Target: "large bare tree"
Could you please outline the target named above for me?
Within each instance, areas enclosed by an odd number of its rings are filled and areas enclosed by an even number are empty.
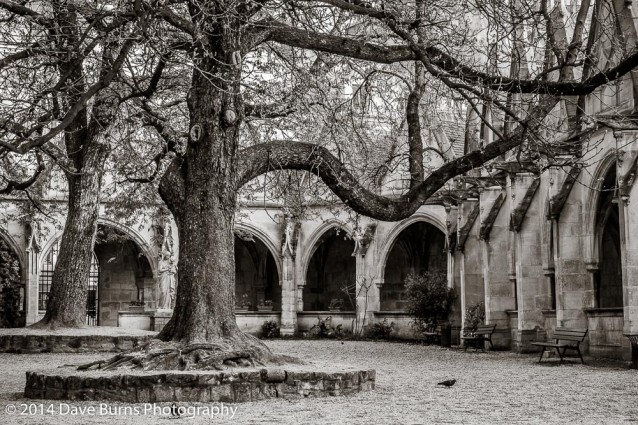
[[[190,83],[184,97],[188,119],[186,144],[171,137],[170,120],[161,119],[161,109],[174,100],[142,104],[147,119],[167,141],[167,147],[155,160],[160,165],[163,154],[172,151],[172,159],[160,182],[160,194],[174,216],[179,232],[179,280],[175,313],[158,337],[176,350],[159,351],[143,360],[147,367],[212,367],[227,361],[242,362],[272,358],[266,347],[237,328],[234,313],[234,287],[233,226],[239,189],[253,179],[274,169],[306,171],[315,175],[353,211],[381,220],[399,220],[412,214],[451,179],[513,150],[546,153],[553,142],[563,150],[569,149],[544,131],[551,113],[564,104],[569,122],[565,134],[578,132],[588,124],[583,99],[602,86],[631,74],[638,63],[633,37],[620,37],[616,28],[631,28],[619,2],[584,0],[568,17],[558,4],[550,9],[547,1],[494,2],[401,0],[393,2],[350,0],[176,0],[155,2],[151,8],[144,2],[136,0],[134,10],[147,10],[156,24],[151,31],[141,31],[150,44],[159,40],[158,63],[165,64],[167,36],[176,37],[188,60]],[[400,196],[386,197],[363,183],[335,149],[306,141],[267,141],[243,147],[241,135],[248,117],[267,119],[295,113],[295,107],[282,107],[282,102],[253,104],[245,87],[246,61],[265,48],[280,52],[274,45],[297,51],[317,52],[308,66],[317,70],[319,55],[376,66],[389,75],[388,65],[396,64],[409,73],[393,72],[407,81],[404,108],[407,131],[406,155],[410,186]],[[492,135],[470,146],[465,155],[449,159],[427,174],[423,165],[424,150],[420,112],[426,85],[440,87],[463,101],[481,122],[482,133]],[[37,138],[29,134],[4,148],[44,147],[55,135],[56,126]],[[41,14],[4,0],[0,6],[29,17]],[[614,54],[604,63],[597,60],[600,48],[612,47]],[[291,89],[291,96],[302,96],[307,105],[309,91]],[[83,108],[82,98],[77,99],[69,111]],[[259,67],[248,68],[253,78],[259,79]],[[599,20],[603,8],[610,27]],[[59,122],[67,129],[69,120]],[[129,358],[139,364],[140,357]]]
[[[2,56],[0,60],[0,157],[7,163],[17,164],[15,157],[33,157],[36,165],[31,167],[32,174],[26,178],[24,170],[2,173],[6,181],[4,193],[22,191],[31,200],[30,188],[42,174],[46,162],[65,175],[68,198],[65,225],[44,318],[34,326],[42,327],[77,327],[86,324],[87,285],[97,226],[105,164],[115,142],[120,139],[122,129],[114,131],[113,126],[121,114],[120,105],[127,100],[148,97],[154,90],[154,84],[162,70],[161,61],[153,55],[154,63],[144,62],[143,47],[144,32],[149,30],[153,5],[140,2],[75,2],[71,1],[27,2],[1,1],[0,6],[0,49]],[[23,178],[9,177],[17,173]]]
[[[569,40],[565,24],[554,11],[548,11],[546,2],[498,3],[486,7],[483,3],[458,5],[452,2],[404,1],[388,6],[387,2],[366,2],[355,0],[294,1],[218,1],[185,1],[165,9],[161,15],[171,25],[192,37],[192,78],[187,100],[189,119],[189,137],[184,152],[173,160],[160,183],[160,193],[176,219],[180,235],[179,280],[175,313],[158,338],[182,346],[196,343],[198,348],[222,352],[213,356],[216,362],[241,358],[264,359],[270,355],[264,346],[238,329],[233,312],[234,294],[233,224],[238,190],[250,180],[275,168],[306,171],[315,174],[349,207],[359,213],[381,220],[399,220],[411,215],[451,179],[519,147],[547,143],[542,131],[547,115],[566,99],[579,106],[578,96],[586,96],[600,86],[631,72],[638,62],[633,46],[628,46],[600,70],[592,66],[594,39],[605,31],[599,24],[593,6],[585,0],[575,12]],[[364,186],[333,151],[317,144],[298,141],[260,143],[241,149],[240,130],[245,119],[256,111],[265,117],[268,105],[259,108],[247,103],[242,89],[242,59],[269,42],[376,64],[415,63],[412,83],[406,101],[410,187],[403,195],[389,199]],[[449,160],[426,176],[423,167],[423,142],[420,132],[419,104],[426,76],[462,97],[483,119],[483,124],[493,133],[493,141],[471,148],[464,156]],[[483,58],[470,23],[492,26],[485,36],[509,47]],[[477,109],[489,106],[503,118],[499,129]],[[523,56],[541,54],[540,66],[522,71]],[[337,34],[332,31],[345,14],[346,23]],[[504,54],[512,66],[499,70]],[[574,118],[584,115],[582,106],[571,111]],[[522,27],[534,37],[520,37]],[[189,358],[194,364],[201,357],[200,353]],[[473,14],[468,19],[467,6]]]

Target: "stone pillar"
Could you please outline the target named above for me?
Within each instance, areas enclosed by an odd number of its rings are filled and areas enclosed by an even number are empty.
[[[355,325],[353,331],[354,335],[363,335],[367,326],[374,320],[374,311],[379,310],[379,297],[374,296],[377,289],[374,279],[368,271],[368,267],[366,261],[366,257],[369,251],[369,248],[375,237],[377,226],[376,221],[368,224],[354,235],[355,247],[353,254],[356,259],[356,316]],[[374,266],[370,268],[376,271]]]
[[[352,330],[354,335],[362,335],[364,331],[364,326],[368,325],[369,321],[367,316],[368,310],[368,295],[369,283],[367,277],[365,263],[365,257],[359,252],[356,249],[354,255],[356,258],[356,275],[355,282],[356,286],[355,290],[356,304],[356,316],[354,326]]]
[[[25,293],[26,305],[26,326],[30,325],[34,323],[38,320],[38,315],[39,311],[38,307],[39,283],[39,254],[38,250],[34,248],[27,248],[26,253],[27,253],[25,265],[26,271]]]
[[[281,324],[280,328],[282,335],[294,335],[297,330],[297,318],[298,300],[302,302],[301,297],[298,295],[294,277],[295,275],[295,263],[294,258],[287,251],[282,258],[281,295],[282,293]],[[300,309],[303,309],[303,304],[301,304]]]
[[[538,335],[539,331],[544,334],[544,318],[542,312],[547,295],[547,290],[542,267],[540,227],[539,220],[544,219],[544,215],[540,213],[538,198],[533,189],[536,177],[529,173],[518,173],[511,178],[511,210],[510,227],[514,234],[514,243],[516,251],[515,269],[517,296],[518,324],[514,344],[516,350],[520,352],[537,351],[535,347],[528,343],[540,339],[544,339],[545,335]]]
[[[513,283],[509,280],[508,269],[508,234],[507,209],[504,202],[506,195],[500,186],[486,188],[481,194],[480,202],[481,208],[480,222],[481,256],[481,263],[484,280],[486,322],[498,325],[493,337],[493,343],[500,348],[510,348],[511,339],[510,319],[506,311],[515,310],[515,301]]]
[[[446,223],[448,244],[457,238],[455,225],[458,219],[458,210],[457,206],[445,205],[446,217]],[[447,271],[448,287],[453,288],[455,287],[455,252],[448,245],[447,256]]]
[[[638,230],[638,190],[635,185],[636,175],[638,168],[638,132],[632,131],[614,132],[618,145],[623,147],[618,151],[617,174],[620,196],[619,204],[621,243],[622,276],[623,292],[623,334],[628,337],[632,336],[635,341],[638,334],[638,238],[636,234]],[[623,358],[632,360],[633,368],[638,368],[638,345],[629,345],[628,340],[623,342]]]
[[[457,248],[460,274],[461,325],[465,323],[466,309],[470,306],[484,301],[484,281],[482,273],[482,268],[480,246],[480,242],[478,238],[477,225],[478,218],[480,211],[480,207],[478,199],[469,198],[462,202],[459,211],[459,218],[460,216]]]
[[[465,272],[466,274],[465,265],[465,256],[463,252],[459,252],[458,259],[459,275],[460,279],[459,286],[460,310],[460,326],[463,327],[465,322],[466,310],[467,305],[466,294],[466,279]]]

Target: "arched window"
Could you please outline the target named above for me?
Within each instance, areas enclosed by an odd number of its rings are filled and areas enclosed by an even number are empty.
[[[59,246],[60,242],[58,238],[54,243],[45,258],[40,271],[39,280],[38,303],[38,309],[41,311],[46,311],[49,293],[50,293],[53,275],[59,252]],[[93,252],[89,277],[89,281],[87,286],[88,290],[87,305],[87,325],[97,325],[98,311],[98,293],[99,271],[99,264],[97,258]]]
[[[243,307],[247,307],[246,303],[250,304],[250,310],[271,308],[275,311],[281,311],[281,289],[277,267],[274,256],[263,242],[256,237],[241,237],[235,236],[235,256],[236,304]],[[262,302],[269,302],[267,308]]]
[[[419,221],[408,226],[397,236],[387,257],[384,275],[384,283],[380,291],[380,310],[385,311],[399,311],[405,309],[404,293],[405,289],[404,281],[409,274],[418,274],[428,271],[442,273],[447,273],[447,256],[445,252],[445,234],[432,224],[423,221]]]
[[[10,245],[0,235],[0,327],[17,327],[25,325],[25,288],[20,261],[18,255]]]
[[[623,307],[621,250],[620,241],[620,228],[616,176],[616,167],[612,166],[605,177],[602,186],[597,208],[596,228],[599,257],[599,268],[594,275],[596,299],[596,306],[600,308]]]
[[[315,246],[314,251],[309,262],[306,277],[306,284],[303,289],[303,310],[308,311],[327,311],[333,306],[341,305],[342,310],[355,311],[356,285],[356,258],[352,255],[355,248],[355,243],[345,232],[332,228],[324,233]]]

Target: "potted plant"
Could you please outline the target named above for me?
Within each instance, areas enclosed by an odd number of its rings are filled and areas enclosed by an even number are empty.
[[[333,298],[330,303],[329,306],[329,310],[332,311],[341,311],[343,308],[344,303],[342,299],[340,298]]]
[[[134,300],[136,301],[131,301],[129,304],[129,311],[136,312],[143,312],[145,309],[145,302],[142,300]]]
[[[239,311],[244,312],[248,311],[250,309],[251,305],[248,294],[246,293],[245,293],[236,298],[235,309],[235,311]]]
[[[258,303],[257,307],[257,311],[272,311],[274,306],[273,305],[273,301],[271,300],[263,300],[263,299]]]

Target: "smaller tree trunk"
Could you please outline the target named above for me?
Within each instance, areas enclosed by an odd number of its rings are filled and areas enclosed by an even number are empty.
[[[81,163],[77,174],[68,174],[69,199],[64,231],[61,237],[58,258],[56,263],[44,318],[33,326],[50,328],[67,327],[80,327],[86,324],[87,290],[94,245],[97,229],[100,201],[100,196],[104,165],[110,149],[103,137],[98,135],[86,145],[80,160],[75,163]]]

